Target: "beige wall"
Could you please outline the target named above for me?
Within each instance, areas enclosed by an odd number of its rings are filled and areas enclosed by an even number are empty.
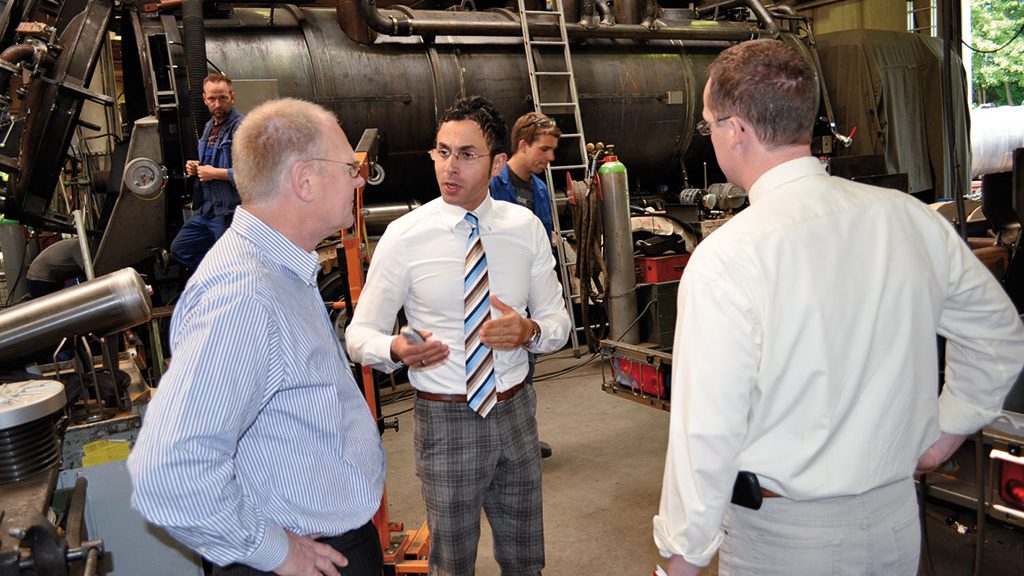
[[[823,33],[854,29],[873,29],[907,31],[907,9],[905,0],[811,0],[796,4],[797,11],[813,18],[815,33]],[[916,0],[923,5],[928,5],[927,0]]]

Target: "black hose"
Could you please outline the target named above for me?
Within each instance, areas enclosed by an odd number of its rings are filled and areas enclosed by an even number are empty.
[[[185,50],[188,81],[190,113],[193,120],[193,130],[194,138],[198,141],[201,129],[209,119],[209,113],[205,105],[203,97],[203,85],[207,72],[207,63],[202,0],[183,0],[182,7],[183,37]]]

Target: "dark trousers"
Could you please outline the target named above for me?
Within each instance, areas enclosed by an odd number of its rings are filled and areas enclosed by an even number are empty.
[[[178,261],[190,270],[195,270],[205,255],[213,245],[224,233],[231,224],[233,214],[207,217],[197,212],[185,223],[173,241],[170,248],[171,255]]]
[[[349,565],[338,570],[343,576],[380,576],[383,568],[383,560],[381,548],[377,530],[371,521],[362,527],[334,537],[319,538],[318,541],[330,545],[344,555],[348,559]],[[245,565],[236,564],[226,567],[214,566],[212,576],[273,576],[272,572],[262,572]]]
[[[40,280],[27,279],[28,290],[32,298],[36,298],[54,293],[65,287],[63,283],[52,282]]]

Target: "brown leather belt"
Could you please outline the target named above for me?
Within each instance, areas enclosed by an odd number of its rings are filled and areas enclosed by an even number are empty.
[[[461,395],[439,394],[416,390],[416,396],[422,399],[432,401],[454,403],[467,403],[467,395]],[[514,397],[517,393],[523,389],[526,384],[526,379],[523,382],[507,390],[503,391],[497,393],[497,401],[501,402],[509,400]]]
[[[769,490],[764,488],[761,488],[761,494],[763,498],[774,498],[781,497],[780,495]]]

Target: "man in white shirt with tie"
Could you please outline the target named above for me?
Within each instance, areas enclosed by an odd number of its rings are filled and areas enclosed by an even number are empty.
[[[485,98],[470,97],[459,100],[443,114],[431,156],[442,196],[390,224],[378,245],[346,339],[349,353],[355,361],[389,373],[406,364],[415,390],[415,455],[431,533],[430,574],[462,576],[474,574],[480,527],[480,509],[485,511],[494,536],[495,556],[503,575],[539,575],[544,564],[540,453],[535,416],[536,396],[528,377],[528,352],[554,352],[566,343],[571,324],[564,306],[547,235],[541,222],[525,207],[490,199],[488,182],[505,164],[506,125],[498,110]],[[396,316],[403,306],[409,323],[426,341],[420,344],[392,334]]]
[[[719,574],[760,576],[806,574],[916,576],[921,536],[912,474],[940,465],[974,431],[994,420],[1024,361],[1024,329],[1007,295],[946,221],[910,195],[830,177],[808,147],[818,106],[815,73],[796,51],[775,39],[744,42],[723,52],[710,67],[699,131],[710,136],[719,165],[730,182],[748,191],[751,205],[698,246],[680,284],[672,370],[672,416],[660,511],[654,519],[654,537],[671,575],[695,575],[720,548]],[[746,506],[729,503],[740,471],[751,473],[760,482],[746,484]],[[947,338],[944,389],[938,394],[936,334]]]

